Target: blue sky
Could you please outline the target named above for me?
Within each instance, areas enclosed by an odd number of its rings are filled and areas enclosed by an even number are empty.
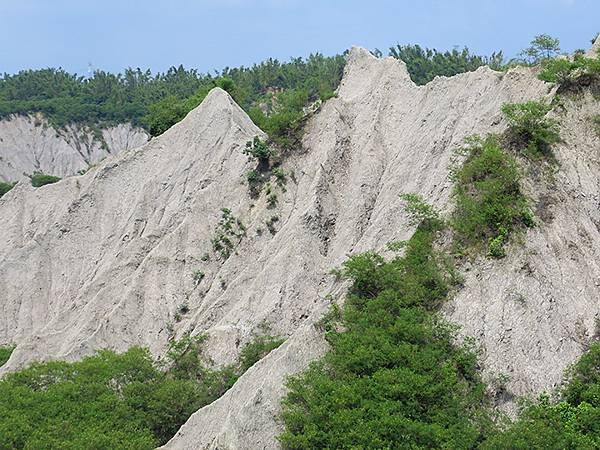
[[[316,51],[334,55],[355,44],[386,51],[394,43],[415,43],[441,49],[466,46],[479,53],[487,54],[502,48],[507,56],[513,56],[537,34],[547,33],[559,38],[564,50],[588,47],[589,41],[600,28],[600,0],[389,0],[62,0],[0,0],[0,72],[13,73],[22,69],[60,66],[72,72],[86,74],[90,63],[97,69],[120,71],[129,66],[164,71],[170,66],[182,64],[203,71],[250,64],[271,57],[286,59],[293,56],[304,56]]]

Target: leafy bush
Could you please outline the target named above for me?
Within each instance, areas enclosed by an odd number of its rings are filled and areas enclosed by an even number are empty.
[[[134,348],[120,355],[110,351],[102,351],[77,363],[55,362],[36,364],[24,370],[6,375],[0,385],[0,448],[119,448],[150,449],[166,441],[188,417],[206,401],[201,390],[193,382],[174,380],[157,369],[146,350]],[[161,420],[168,417],[169,422],[163,425]]]
[[[487,416],[485,390],[476,370],[476,355],[468,348],[455,345],[453,329],[432,314],[446,297],[449,289],[447,273],[439,263],[433,244],[441,222],[424,220],[407,244],[405,255],[388,262],[374,252],[354,256],[343,265],[342,274],[353,282],[341,313],[341,324],[326,326],[326,336],[331,346],[329,353],[302,375],[291,378],[288,383],[290,391],[283,403],[283,419],[286,429],[279,439],[285,449],[336,448],[473,448],[483,438],[485,429],[490,423]]]
[[[495,137],[489,137],[483,140],[475,138],[470,140],[463,150],[467,157],[463,165],[452,173],[452,178],[455,183],[454,191],[455,207],[452,217],[452,227],[454,231],[455,247],[458,251],[472,250],[479,251],[482,243],[487,243],[489,256],[499,257],[503,256],[503,245],[513,231],[523,226],[533,226],[533,220],[527,201],[520,188],[520,173],[515,159],[500,147]]]
[[[262,140],[257,136],[255,136],[252,141],[248,141],[243,152],[250,157],[255,158],[258,162],[258,171],[263,171],[268,169],[269,167],[270,158],[274,155],[274,152],[270,146],[266,142]]]
[[[38,188],[46,185],[55,183],[61,180],[60,177],[44,174],[40,172],[37,172],[30,176],[31,184],[34,187]]]
[[[525,103],[506,104],[502,106],[502,111],[509,125],[508,136],[512,144],[516,146],[519,150],[524,151],[531,156],[547,156],[551,154],[551,145],[560,140],[557,121],[546,117],[546,115],[553,107],[542,102],[530,101]]]
[[[548,60],[544,62],[542,70],[539,75],[539,79],[560,84],[560,90],[570,90],[584,86],[588,86],[596,82],[600,81],[600,57],[589,58],[581,54],[576,54],[572,60],[564,58],[554,59]]]
[[[15,347],[16,346],[10,345],[8,346],[0,346],[0,367],[4,365],[7,362],[11,355]]]
[[[283,91],[275,97],[276,102],[273,107],[273,111],[266,115],[260,108],[254,108],[249,111],[250,116],[257,126],[267,133],[271,141],[282,149],[289,150],[301,145],[302,130],[303,120],[305,116],[305,109],[310,99],[310,95],[308,91],[301,89]]]
[[[547,396],[543,395],[537,400],[526,404],[517,420],[495,434],[481,447],[485,449],[528,449],[532,448],[565,449],[589,449],[600,448],[600,344],[595,342],[579,361],[567,371],[567,376],[558,401],[554,402]]]
[[[0,198],[5,194],[11,190],[16,184],[17,183],[12,183],[0,182]]]
[[[412,193],[406,193],[399,196],[406,202],[405,209],[411,219],[411,224],[417,225],[423,222],[434,223],[440,223],[441,219],[438,211],[430,205],[426,203],[420,195]]]

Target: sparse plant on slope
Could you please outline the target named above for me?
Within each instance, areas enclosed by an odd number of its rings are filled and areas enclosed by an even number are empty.
[[[541,102],[533,101],[523,103],[506,104],[502,106],[502,111],[509,125],[508,134],[509,142],[518,150],[525,153],[529,156],[535,157],[544,156],[551,156],[551,145],[560,141],[558,122],[545,116],[552,108],[552,106]]]
[[[485,139],[471,138],[462,152],[466,155],[466,160],[461,167],[453,172],[455,207],[451,220],[455,238],[455,249],[459,252],[467,252],[471,249],[478,252],[483,244],[487,246],[486,252],[492,257],[500,257],[504,255],[503,247],[512,232],[522,227],[529,227],[535,225],[526,198],[521,191],[520,184],[521,175],[515,159],[500,147],[496,138],[491,136]]]
[[[36,172],[30,176],[31,184],[32,186],[37,188],[46,185],[55,183],[61,180],[60,177],[44,174],[40,172]]]
[[[405,193],[400,195],[401,199],[406,202],[405,207],[406,212],[409,214],[411,223],[413,225],[417,225],[424,222],[430,222],[435,223],[442,222],[438,211],[432,206],[425,202],[425,201],[420,195],[412,193]]]
[[[600,136],[600,114],[592,117],[591,120],[595,130],[595,131],[599,138]]]
[[[230,209],[226,208],[223,208],[221,218],[217,226],[215,237],[211,241],[213,249],[216,252],[225,260],[231,255],[231,252],[234,248],[241,240],[246,233],[246,228],[241,220],[233,215]]]
[[[255,136],[252,141],[248,141],[243,152],[250,157],[256,159],[258,163],[257,171],[260,173],[265,171],[269,169],[270,165],[270,161],[271,157],[275,154],[273,149],[268,145],[268,143],[262,140],[257,136]]]

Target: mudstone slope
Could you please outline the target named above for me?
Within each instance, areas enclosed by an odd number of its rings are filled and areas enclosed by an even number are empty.
[[[365,49],[352,49],[337,97],[326,102],[307,124],[303,147],[284,158],[287,185],[273,188],[279,197],[275,206],[249,195],[244,174],[256,165],[241,152],[247,140],[263,134],[223,90],[216,89],[180,123],[143,147],[109,158],[86,173],[37,190],[21,183],[0,200],[0,277],[0,343],[16,342],[16,350],[1,371],[13,370],[35,360],[54,358],[76,359],[103,346],[123,350],[133,345],[145,345],[160,358],[170,338],[188,333],[208,333],[206,353],[217,365],[235,361],[241,345],[266,329],[288,340],[245,373],[224,396],[194,414],[165,448],[277,448],[279,406],[286,377],[305,368],[328,349],[317,324],[332,302],[342,300],[344,288],[328,273],[355,252],[384,249],[387,242],[408,238],[412,232],[399,193],[416,192],[444,211],[450,212],[451,184],[447,176],[456,150],[467,136],[505,130],[500,110],[503,103],[553,97],[555,87],[538,80],[532,69],[518,68],[502,73],[485,68],[448,78],[440,77],[425,86],[415,86],[401,61],[375,58]],[[467,268],[464,288],[445,307],[445,314],[481,343],[483,365],[487,374],[510,373],[509,391],[520,395],[551,388],[560,380],[563,369],[582,352],[594,331],[598,297],[598,254],[600,247],[598,224],[598,137],[585,128],[597,103],[589,98],[567,103],[561,117],[564,141],[556,150],[559,166],[553,177],[531,177],[526,187],[542,219],[503,261],[476,260]],[[228,208],[244,225],[245,233],[227,258],[214,251],[211,242],[218,234],[222,208]],[[205,275],[200,281],[192,275],[199,270]],[[178,315],[184,303],[190,312]]]
[[[98,129],[96,134],[88,127],[76,125],[69,125],[63,128],[54,128],[41,114],[27,116],[12,116],[7,119],[0,120],[0,181],[11,182],[23,180],[36,171],[61,177],[72,175],[85,170],[108,156],[143,145],[148,141],[149,136],[143,129],[134,127],[130,124],[122,124]]]

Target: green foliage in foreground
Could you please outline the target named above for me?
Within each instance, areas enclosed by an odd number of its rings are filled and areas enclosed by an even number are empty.
[[[558,125],[556,121],[547,117],[547,113],[552,109],[552,106],[539,101],[531,101],[523,103],[503,104],[502,111],[509,125],[508,136],[510,143],[518,150],[532,157],[551,156],[551,145],[560,141]]]
[[[453,328],[432,314],[449,292],[448,273],[443,269],[433,248],[434,239],[441,225],[436,219],[423,221],[405,247],[405,255],[386,263],[378,254],[368,253],[352,257],[343,267],[343,275],[353,281],[342,314],[341,323],[328,325],[327,339],[332,348],[321,362],[312,365],[307,372],[289,381],[290,391],[283,404],[283,418],[286,428],[280,439],[283,446],[289,449],[344,448],[472,448],[481,441],[491,423],[486,410],[487,402],[483,384],[478,375],[475,353],[466,347],[455,344]]]
[[[4,365],[7,362],[11,355],[15,347],[12,345],[8,345],[10,346],[0,346],[0,367]]]
[[[168,441],[193,412],[216,399],[232,386],[236,379],[255,362],[282,342],[272,337],[260,337],[243,349],[242,363],[215,370],[207,367],[201,351],[203,337],[187,337],[173,342],[167,356],[167,370],[163,371],[146,349],[134,348],[122,354],[104,350],[95,355],[74,363],[60,362],[37,363],[19,372],[8,374],[0,383],[0,448],[54,449],[151,449]]]
[[[16,183],[8,183],[0,181],[0,198],[14,187]]]
[[[44,174],[40,172],[35,172],[30,178],[32,186],[37,188],[46,185],[55,183],[61,180],[60,177]]]
[[[503,61],[503,55],[501,51],[493,53],[490,57],[476,55],[471,53],[467,47],[461,50],[454,49],[450,51],[441,52],[434,49],[423,48],[418,45],[397,45],[389,49],[389,56],[400,59],[406,63],[408,71],[413,81],[419,85],[423,85],[434,79],[437,76],[452,76],[457,74],[476,70],[479,67],[487,65],[494,69],[498,70],[502,67]]]
[[[534,449],[600,449],[600,343],[595,343],[567,373],[566,382],[560,393],[558,401],[552,402],[547,395],[525,405],[517,421],[507,426],[488,441],[482,448],[499,450],[512,449],[519,450]]]
[[[515,159],[500,147],[496,138],[492,136],[485,139],[473,138],[463,150],[467,158],[461,167],[453,171],[452,178],[455,183],[454,194],[456,207],[451,219],[455,237],[455,250],[460,253],[467,252],[471,249],[476,251],[486,245],[489,256],[504,257],[504,244],[513,231],[524,226],[533,226],[533,218],[526,198],[521,191],[520,184],[521,175]]]

